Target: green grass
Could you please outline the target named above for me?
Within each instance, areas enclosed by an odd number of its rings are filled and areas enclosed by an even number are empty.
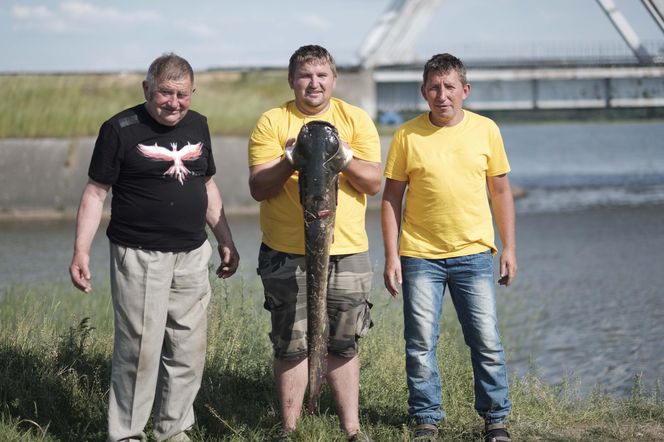
[[[0,441],[103,441],[105,436],[112,339],[112,311],[108,289],[100,286],[91,295],[83,295],[67,285],[41,285],[13,286],[0,295]],[[193,441],[267,441],[280,423],[271,370],[271,352],[268,338],[269,316],[262,308],[262,293],[259,280],[236,276],[230,282],[214,280],[214,297],[209,308],[209,333],[206,371],[196,403],[197,423],[192,433]],[[540,381],[534,371],[526,376],[511,380],[511,397],[515,406],[508,422],[515,441],[655,440],[664,433],[664,402],[657,383],[652,393],[644,391],[640,378],[635,377],[632,397],[627,399],[610,398],[597,390],[582,398],[572,380],[553,387]],[[375,326],[361,344],[361,418],[364,429],[378,441],[408,441],[407,411],[400,301],[391,299],[382,291],[375,291],[373,313]],[[448,416],[440,429],[445,441],[481,441],[482,423],[473,410],[472,375],[468,353],[463,344],[451,309],[446,310],[439,352],[445,381],[443,395]],[[321,414],[303,417],[294,436],[295,441],[344,441],[329,391],[324,389],[321,399]]]
[[[101,123],[120,111],[144,101],[141,83],[144,78],[142,74],[130,73],[126,74],[84,74],[40,75],[36,74],[2,75],[3,88],[9,95],[0,102],[0,138],[24,138],[96,136]],[[293,98],[287,83],[285,70],[268,70],[243,72],[204,72],[196,74],[196,91],[192,99],[192,109],[199,111],[208,117],[211,133],[215,135],[248,135],[262,112]]]

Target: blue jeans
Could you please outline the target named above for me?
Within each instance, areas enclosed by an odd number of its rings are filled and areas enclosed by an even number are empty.
[[[444,292],[447,285],[460,322],[465,342],[470,348],[474,379],[475,407],[479,415],[490,423],[501,422],[511,410],[511,402],[508,397],[508,383],[504,352],[497,328],[492,254],[488,251],[483,253],[446,259],[425,259],[401,256],[403,282],[404,314],[404,335],[406,343],[406,368],[409,393],[409,415],[418,424],[425,423],[436,424],[445,417],[442,407],[441,383],[436,351],[439,336]]]

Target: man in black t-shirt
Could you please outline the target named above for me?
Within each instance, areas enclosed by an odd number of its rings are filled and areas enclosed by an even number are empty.
[[[73,259],[69,269],[72,283],[86,294],[91,291],[89,260],[91,244],[101,221],[104,200],[112,187],[111,218],[107,230],[111,252],[111,287],[115,319],[115,329],[108,417],[108,441],[141,440],[146,436],[143,431],[152,411],[154,434],[158,440],[189,441],[185,431],[194,424],[193,402],[201,385],[206,345],[206,309],[211,295],[208,274],[208,265],[212,252],[205,229],[207,222],[217,241],[221,264],[215,273],[224,279],[234,274],[240,261],[227,222],[219,190],[212,178],[216,170],[212,154],[209,130],[205,117],[189,109],[195,74],[188,62],[175,54],[164,54],[151,64],[143,85],[146,102],[121,112],[102,124],[89,168],[89,180],[83,192],[78,213]]]

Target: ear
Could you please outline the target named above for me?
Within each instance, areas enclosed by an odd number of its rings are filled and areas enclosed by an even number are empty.
[[[464,100],[468,97],[470,93],[471,87],[470,83],[466,83],[463,87],[463,98]]]
[[[422,83],[420,89],[421,95],[425,100],[426,102],[427,98],[425,91],[425,83]]]
[[[294,90],[293,79],[289,74],[288,79],[289,88],[292,90]]]
[[[142,83],[142,86],[145,100],[148,101],[151,99],[149,92],[149,89],[148,82],[144,80]]]

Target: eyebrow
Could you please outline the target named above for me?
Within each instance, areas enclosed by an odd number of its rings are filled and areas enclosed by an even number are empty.
[[[190,90],[192,91],[187,90],[183,90],[172,88],[163,87],[159,87],[158,89],[157,87],[157,91],[163,94],[172,94],[174,93],[178,95],[189,95],[195,91],[195,89]]]

